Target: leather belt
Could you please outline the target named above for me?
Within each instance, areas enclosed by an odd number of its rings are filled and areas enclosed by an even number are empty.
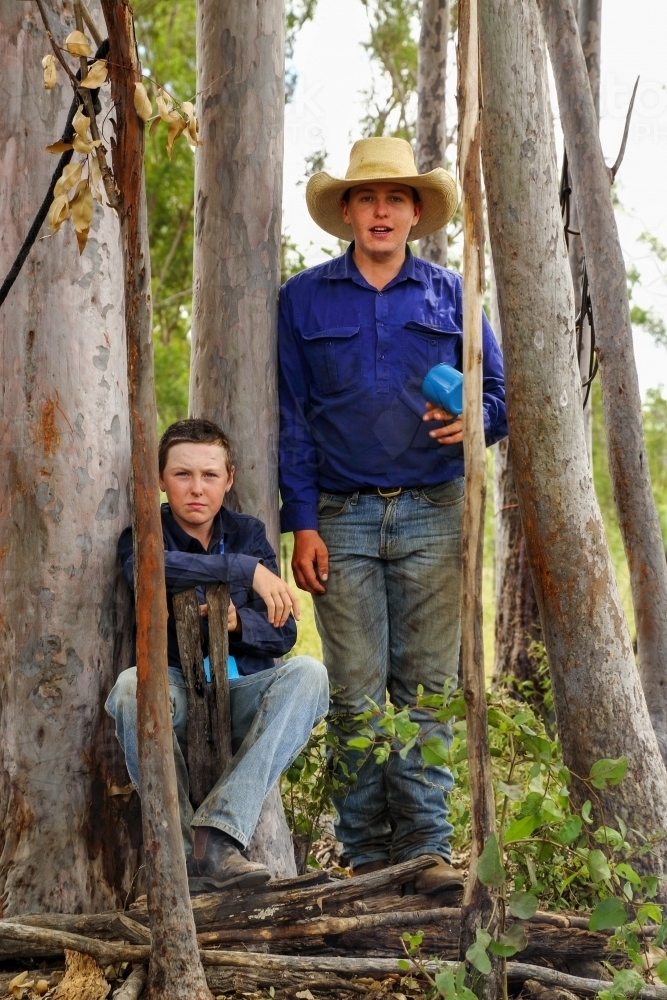
[[[391,499],[398,496],[403,492],[408,491],[412,488],[400,487],[393,488],[389,487],[369,487],[358,490],[360,495],[378,495],[385,499]]]

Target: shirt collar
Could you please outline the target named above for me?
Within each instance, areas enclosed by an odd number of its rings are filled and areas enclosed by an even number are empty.
[[[353,258],[354,240],[344,253],[332,261],[332,265],[328,275],[329,279],[348,279],[363,287],[369,288],[376,291],[366,280],[359,270]],[[398,274],[383,290],[390,288],[406,279],[410,279],[426,285],[428,282],[426,277],[417,265],[417,259],[407,244],[405,261]]]
[[[169,504],[165,503],[161,505],[162,518],[180,551],[200,551],[204,548],[199,541],[182,529],[173,516]],[[225,509],[221,508],[215,516],[213,527],[213,533],[208,551],[216,551],[220,540],[226,535],[224,519]]]

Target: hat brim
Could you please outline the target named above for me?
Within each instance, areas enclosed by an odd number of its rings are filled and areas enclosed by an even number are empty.
[[[414,187],[420,196],[422,210],[419,221],[410,231],[409,240],[422,239],[445,226],[455,214],[459,200],[457,185],[453,177],[443,168],[439,167],[422,175],[337,179],[323,171],[311,176],[306,189],[307,207],[312,218],[323,230],[339,239],[351,242],[354,238],[351,226],[343,222],[340,203],[342,196],[348,188],[375,183],[394,183]]]

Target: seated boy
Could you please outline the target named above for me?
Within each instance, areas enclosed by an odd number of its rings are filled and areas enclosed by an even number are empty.
[[[159,445],[160,484],[169,502],[162,507],[168,613],[168,668],[180,813],[191,891],[209,891],[229,886],[248,887],[267,881],[271,874],[263,865],[250,862],[241,853],[252,837],[265,795],[307,742],[313,725],[327,713],[329,695],[326,668],[316,660],[302,655],[276,667],[273,658],[285,655],[296,642],[296,627],[291,608],[298,615],[297,595],[278,577],[276,559],[261,520],[223,508],[224,497],[232,486],[234,474],[229,442],[220,428],[207,420],[183,420],[168,427]],[[187,743],[187,702],[173,611],[173,593],[218,582],[230,584],[228,625],[233,759],[201,806],[193,814],[184,754]],[[121,672],[105,704],[113,718],[131,779],[139,788],[137,738],[136,667]],[[133,539],[129,526],[119,538],[119,553],[127,583],[133,587]],[[202,618],[202,634],[207,642],[207,620]],[[205,612],[203,590],[199,593],[203,617]]]

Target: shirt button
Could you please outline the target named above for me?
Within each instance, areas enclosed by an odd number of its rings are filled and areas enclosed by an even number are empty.
[[[431,340],[430,343],[431,345],[435,345],[436,343],[436,341],[435,340]]]
[[[383,360],[385,359],[385,355],[380,355],[380,359]]]
[[[378,297],[382,297],[383,295],[382,291],[378,292]]]

